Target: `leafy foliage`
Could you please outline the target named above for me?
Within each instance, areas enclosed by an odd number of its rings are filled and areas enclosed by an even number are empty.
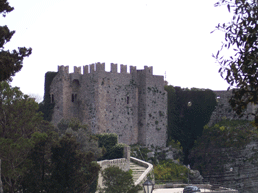
[[[15,31],[10,31],[8,27],[6,26],[0,26],[0,70],[1,68],[0,75],[0,81],[2,81],[11,80],[11,76],[14,76],[15,73],[20,71],[22,67],[23,59],[31,54],[32,50],[31,48],[28,49],[24,47],[19,47],[18,50],[14,50],[10,52],[9,50],[4,51],[4,45],[11,40],[12,36],[14,35]],[[4,18],[6,14],[14,10],[14,8],[10,6],[7,0],[0,0],[0,15],[1,13]]]
[[[77,142],[80,144],[79,149],[83,152],[87,153],[88,152],[92,152],[94,155],[94,159],[96,160],[101,157],[103,156],[102,147],[101,149],[98,145],[98,138],[94,135],[92,135],[91,131],[87,127],[87,125],[81,125],[81,123],[76,119],[73,119],[69,120],[66,121],[66,120],[59,122],[61,123],[65,123],[65,124],[61,124],[63,128],[67,128],[67,129],[60,132],[61,128],[60,124],[58,124],[59,128],[59,135],[63,135],[67,133],[71,134],[75,137]]]
[[[8,2],[6,1],[8,0],[0,0],[0,12],[3,16],[4,18],[6,15],[6,14],[14,10],[14,8],[10,6]]]
[[[125,144],[119,143],[118,144],[118,139],[117,134],[113,133],[105,133],[101,134],[98,134],[97,136],[99,140],[98,139],[99,144],[99,147],[103,148],[103,156],[98,160],[113,159],[121,158],[123,157],[123,153]]]
[[[32,163],[32,167],[28,170],[24,179],[22,182],[22,192],[40,192],[44,191],[49,192],[85,192],[89,191],[90,187],[96,180],[98,176],[98,172],[100,168],[98,164],[93,162],[94,155],[90,152],[84,153],[79,150],[79,144],[72,135],[68,134],[64,135],[61,139],[57,139],[58,136],[50,131],[43,137],[39,138],[34,148],[29,157]]]
[[[10,87],[9,83],[2,81],[4,82],[0,82],[0,158],[2,161],[2,176],[5,189],[9,189],[10,193],[11,192],[15,191],[20,180],[21,180],[30,164],[30,162],[27,158],[31,150],[34,146],[35,142],[35,132],[40,132],[45,130],[50,125],[42,119],[41,113],[37,112],[38,108],[38,104],[32,99],[25,95],[16,87]]]
[[[124,149],[124,147],[127,145],[120,143],[116,144],[115,146],[113,146],[109,152],[106,157],[108,159],[114,159],[121,158],[123,157]]]
[[[30,160],[30,165],[25,173],[24,177],[21,183],[21,188],[23,192],[40,192],[40,191],[49,189],[49,188],[51,181],[51,175],[48,174],[50,174],[52,170],[51,165],[51,148],[53,144],[57,141],[58,141],[58,137],[57,133],[53,132],[51,128],[44,133],[35,133],[33,137],[34,137],[35,144],[33,148],[30,152],[28,158],[29,162]]]
[[[52,154],[51,158],[53,166],[53,169],[51,177],[52,184],[51,191],[54,192],[83,192],[89,189],[89,185],[97,178],[99,169],[99,165],[92,163],[93,154],[91,152],[87,154],[78,151],[79,145],[76,141],[70,134],[67,134],[61,138],[58,143],[54,145],[51,149]]]
[[[187,182],[187,175],[188,170],[185,166],[177,164],[171,161],[166,161],[164,162],[154,166],[154,170],[155,180],[158,182],[167,181],[184,182],[184,183]]]
[[[117,134],[112,134],[105,133],[101,134],[98,134],[97,136],[99,139],[99,147],[105,147],[106,149],[110,149],[118,143],[118,141]]]
[[[1,177],[3,181],[4,192],[84,192],[89,190],[91,186],[94,190],[93,184],[97,179],[99,169],[99,165],[93,162],[95,158],[94,154],[89,151],[82,152],[81,144],[77,143],[72,134],[66,134],[60,140],[58,135],[54,130],[52,125],[48,122],[43,120],[42,113],[38,111],[38,104],[32,99],[25,95],[16,87],[12,88],[7,82],[0,82],[0,158],[2,161],[2,166]],[[82,130],[75,129],[74,133]],[[95,138],[95,145],[97,149],[97,142]],[[72,123],[73,126],[77,124]]]
[[[168,145],[173,139],[175,144],[179,141],[183,148],[184,153],[185,157],[184,163],[188,164],[188,158],[189,151],[193,146],[194,142],[197,138],[197,137],[202,135],[203,128],[209,121],[211,115],[215,108],[216,104],[215,94],[210,90],[206,89],[202,89],[192,88],[191,90],[187,89],[183,89],[179,87],[165,86],[165,88],[168,94]]]
[[[54,107],[55,105],[55,103],[51,103],[50,94],[50,86],[53,80],[57,73],[58,72],[47,72],[45,75],[45,90],[44,99],[42,103],[40,103],[39,107],[39,111],[41,111],[42,112],[44,116],[44,120],[51,121]]]
[[[216,6],[227,5],[228,11],[233,13],[233,17],[230,23],[218,24],[215,30],[219,30],[225,33],[225,40],[223,43],[221,48],[214,57],[220,65],[221,67],[219,71],[221,75],[228,83],[230,88],[238,88],[233,90],[233,94],[230,100],[230,103],[236,113],[240,115],[250,102],[258,105],[258,81],[257,83],[258,75],[257,71],[258,61],[258,42],[257,38],[258,26],[257,22],[258,18],[258,5],[256,0],[221,0],[214,5]],[[230,49],[232,54],[228,58],[224,57],[224,51],[222,55],[222,52],[226,49]]]
[[[113,166],[106,168],[102,173],[103,179],[103,183],[105,187],[98,192],[103,193],[134,193],[142,189],[139,185],[135,186],[133,180],[131,173],[128,171],[126,172],[122,170],[115,166]]]

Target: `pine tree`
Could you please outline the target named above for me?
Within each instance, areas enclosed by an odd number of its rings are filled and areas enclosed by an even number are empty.
[[[4,45],[11,40],[12,36],[14,35],[15,31],[10,31],[8,27],[6,26],[0,26],[0,81],[11,80],[11,76],[14,76],[16,72],[20,71],[22,67],[23,59],[31,54],[32,50],[31,48],[19,47],[18,50],[14,50],[10,51],[8,50],[4,50]],[[0,0],[0,15],[1,13],[4,18],[6,14],[14,10],[14,8],[10,6],[7,0]]]

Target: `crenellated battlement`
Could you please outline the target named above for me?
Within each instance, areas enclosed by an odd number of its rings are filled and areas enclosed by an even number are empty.
[[[123,73],[127,73],[127,65],[125,65],[121,64],[120,67],[120,72]]]
[[[74,73],[79,74],[81,74],[81,67],[78,67],[74,66]]]
[[[117,64],[111,63],[111,72],[113,73],[117,73]]]
[[[105,72],[105,63],[96,63],[96,71],[99,72]]]
[[[105,70],[105,63],[94,63],[92,64],[83,66],[83,74],[97,73],[100,72],[108,72],[106,71]],[[128,73],[127,69],[127,65],[120,64],[120,74],[132,74],[137,72],[137,70],[136,66],[130,66],[130,72]],[[69,66],[65,66],[61,65],[63,66],[58,66],[58,72],[62,72],[69,73]],[[149,66],[144,66],[144,69],[141,71],[145,71],[148,74],[153,75],[153,68],[152,66],[148,67]],[[118,73],[117,66],[117,64],[111,63],[110,66],[111,66],[110,71],[110,73]],[[72,73],[81,74],[81,67],[74,66],[74,72]]]
[[[130,74],[133,74],[137,72],[136,66],[130,66]]]
[[[144,71],[145,71],[149,74],[153,75],[153,67],[152,66],[148,67],[149,66],[144,66]]]
[[[69,66],[65,66],[61,65],[62,66],[58,66],[58,72],[61,72],[69,74]]]

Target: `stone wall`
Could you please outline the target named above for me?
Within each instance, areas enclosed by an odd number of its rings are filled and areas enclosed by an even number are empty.
[[[118,141],[129,145],[138,143],[142,145],[163,147],[166,145],[167,115],[167,94],[164,88],[164,80],[163,76],[154,76],[152,67],[145,66],[143,70],[138,70],[131,65],[129,74],[126,65],[121,65],[121,72],[117,73],[117,64],[111,64],[111,72],[105,72],[105,64],[98,63],[89,65],[83,66],[83,75],[80,67],[74,67],[74,73],[69,73],[69,67],[59,66],[57,75],[54,78],[50,87],[50,95],[53,96],[55,105],[52,117],[52,122],[55,126],[63,118],[68,119],[74,117],[78,118],[83,124],[87,124],[91,129],[92,133],[116,133],[118,136]]]
[[[215,94],[217,98],[217,103],[218,103],[214,111],[211,116],[210,120],[208,124],[210,126],[218,122],[223,119],[235,120],[237,119],[246,120],[250,120],[250,121],[254,120],[254,116],[250,115],[250,113],[254,113],[256,108],[252,104],[248,105],[243,117],[240,118],[233,110],[229,103],[229,99],[231,98],[232,94],[232,90],[228,90],[230,91],[213,91]]]
[[[213,170],[207,175],[203,175],[204,179],[213,184],[218,184],[223,187],[227,187],[231,188],[236,189],[240,192],[249,193],[257,193],[258,177],[258,159],[257,161],[258,156],[257,151],[258,153],[258,141],[252,141],[244,147],[239,149],[233,148],[223,148],[219,150],[224,153],[216,155],[219,162],[217,165],[215,164],[212,165]],[[213,151],[216,152],[216,150]]]

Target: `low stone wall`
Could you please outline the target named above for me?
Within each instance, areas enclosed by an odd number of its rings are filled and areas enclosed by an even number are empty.
[[[100,166],[101,169],[100,170],[98,180],[98,186],[101,188],[103,188],[103,178],[101,174],[101,170],[102,171],[107,168],[112,166],[116,166],[123,170],[124,171],[128,171],[130,168],[130,161],[128,159],[122,158],[121,159],[105,160],[99,161],[97,162]]]
[[[141,166],[146,167],[146,169],[142,175],[140,177],[135,183],[135,185],[141,184],[145,182],[147,180],[148,174],[150,174],[153,182],[155,183],[155,180],[153,172],[153,165],[149,163],[142,160],[138,159],[134,157],[130,157],[130,161],[136,163],[136,164]]]

